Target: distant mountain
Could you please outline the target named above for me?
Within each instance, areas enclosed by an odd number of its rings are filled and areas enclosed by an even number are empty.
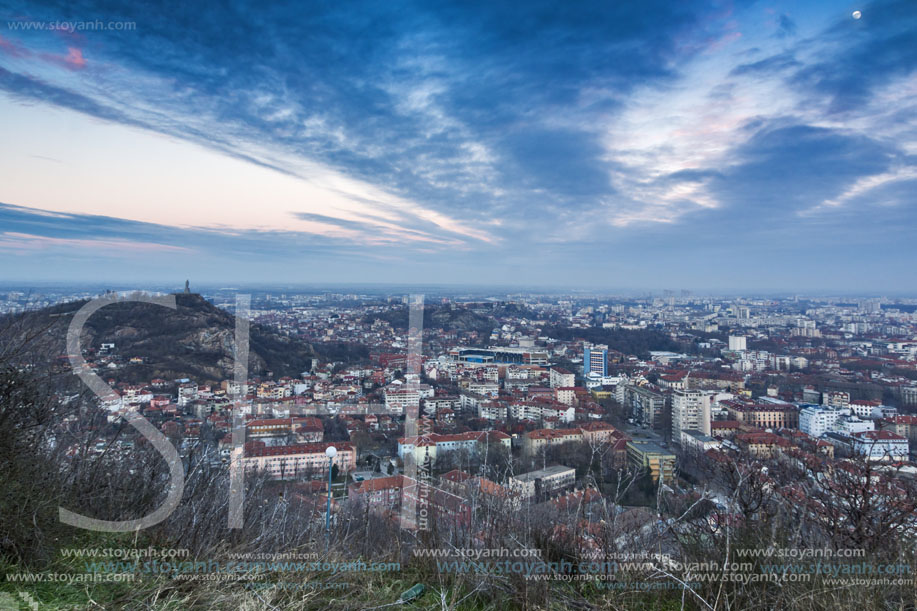
[[[214,382],[233,377],[233,346],[235,330],[234,315],[215,306],[198,294],[176,294],[176,310],[152,304],[133,302],[116,303],[103,307],[91,316],[83,329],[82,348],[98,350],[103,343],[113,343],[121,362],[116,376],[122,380],[141,382],[154,378],[173,379],[187,377],[200,381]],[[7,345],[21,343],[23,337],[40,335],[16,361],[27,361],[30,353],[54,357],[66,354],[66,333],[72,317],[87,301],[76,301],[9,317],[4,322]],[[250,328],[249,376],[263,376],[272,371],[275,378],[285,376],[296,377],[309,368],[316,353],[311,344],[281,334],[265,326],[252,324]],[[131,357],[142,357],[144,364],[128,364]]]

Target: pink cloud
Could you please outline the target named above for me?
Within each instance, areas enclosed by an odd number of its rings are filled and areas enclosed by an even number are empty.
[[[26,57],[30,55],[29,50],[15,42],[4,38],[0,35],[0,50],[15,57]]]
[[[68,47],[68,54],[65,61],[71,65],[77,68],[82,68],[86,66],[86,61],[82,55],[82,51],[78,48],[72,47]]]
[[[66,56],[46,53],[41,56],[44,60],[64,67],[73,70],[79,70],[85,68],[87,63],[80,48],[75,47],[68,47],[68,52]]]

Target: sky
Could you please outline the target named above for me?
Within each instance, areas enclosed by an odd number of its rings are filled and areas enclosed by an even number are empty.
[[[917,292],[917,1],[639,2],[426,2],[163,3],[11,0],[0,7],[0,281],[87,281],[261,283],[419,283],[618,288],[831,290]]]

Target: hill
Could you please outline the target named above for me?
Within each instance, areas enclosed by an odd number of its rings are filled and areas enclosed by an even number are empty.
[[[176,299],[177,310],[140,302],[125,302],[108,305],[93,314],[83,329],[82,348],[98,351],[103,343],[113,343],[119,364],[118,375],[119,380],[142,382],[154,378],[173,379],[187,377],[200,381],[214,382],[233,377],[233,346],[235,330],[234,315],[215,306],[198,294],[177,294]],[[250,329],[249,376],[296,376],[310,368],[316,353],[311,344],[278,333],[262,325],[252,324]],[[20,343],[36,335],[42,349],[31,346],[27,352],[46,354],[52,358],[65,354],[66,332],[73,316],[87,301],[76,301],[9,317],[3,324],[8,329],[14,329],[15,333],[6,333],[8,342]],[[143,364],[129,364],[131,357],[142,357]]]
[[[538,318],[538,314],[518,304],[497,302],[468,305],[458,304],[441,305],[426,304],[424,308],[424,328],[463,332],[474,331],[487,336],[495,328],[500,326],[499,319],[505,317],[518,317],[532,319]],[[364,319],[364,323],[371,323],[376,320],[388,321],[395,329],[403,330],[407,329],[409,316],[407,307],[397,307],[388,311],[371,315]]]

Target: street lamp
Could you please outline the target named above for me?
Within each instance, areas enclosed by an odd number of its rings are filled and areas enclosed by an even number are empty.
[[[328,486],[327,497],[326,520],[326,537],[330,537],[330,520],[331,498],[331,485],[333,460],[337,454],[337,450],[333,445],[326,448],[325,453],[329,460],[328,467]]]

